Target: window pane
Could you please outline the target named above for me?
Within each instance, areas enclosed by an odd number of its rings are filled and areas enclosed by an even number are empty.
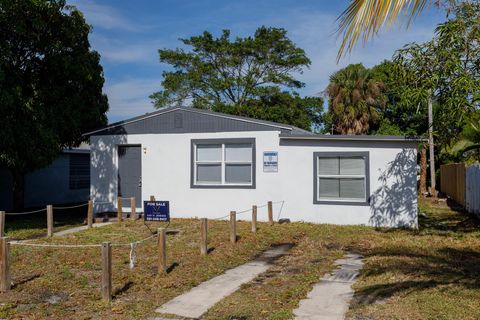
[[[252,162],[252,148],[251,144],[226,144],[225,147],[225,158],[227,162],[230,161]]]
[[[319,178],[319,187],[318,185],[319,195],[320,199],[337,199],[339,196],[339,179],[331,178]]]
[[[197,167],[197,182],[204,183],[221,183],[221,164],[198,164]]]
[[[221,144],[200,144],[198,145],[197,146],[197,161],[221,161],[222,157],[221,152],[222,152],[222,148]]]
[[[365,198],[364,179],[362,178],[360,179],[341,179],[340,182],[340,196],[341,198],[350,199],[363,199]]]
[[[252,182],[251,175],[251,167],[253,167],[249,164],[227,164],[225,168],[226,169],[225,174],[225,182],[228,183],[250,183]]]
[[[364,158],[360,157],[344,158],[340,158],[340,174],[343,175],[364,175],[365,173],[365,162]]]
[[[338,161],[339,163],[338,158],[331,158],[319,157],[318,160],[318,174],[321,175],[337,175],[339,174]]]

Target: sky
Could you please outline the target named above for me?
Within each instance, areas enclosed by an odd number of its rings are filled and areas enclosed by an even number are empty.
[[[172,0],[67,0],[68,4],[75,5],[84,15],[93,30],[89,37],[92,48],[100,53],[105,79],[104,91],[108,97],[110,108],[108,114],[109,123],[122,120],[156,110],[148,96],[161,89],[162,71],[171,70],[170,66],[160,63],[158,56],[158,49],[172,49],[183,46],[178,39],[198,35],[207,30],[216,36],[220,36],[222,29],[230,29],[232,37],[252,35],[259,26],[278,27],[287,29],[287,36],[299,47],[305,50],[312,63],[310,67],[297,76],[306,86],[298,91],[303,96],[321,95],[328,84],[329,76],[334,72],[351,63],[363,63],[366,67],[370,67],[392,57],[395,51],[410,42],[423,42],[431,39],[436,25],[446,19],[443,11],[433,7],[423,12],[411,25],[408,29],[397,27],[384,31],[364,46],[360,43],[353,52],[345,57],[337,65],[336,56],[341,41],[335,34],[337,16],[347,7],[349,1],[345,0],[236,0],[198,0],[194,1]]]

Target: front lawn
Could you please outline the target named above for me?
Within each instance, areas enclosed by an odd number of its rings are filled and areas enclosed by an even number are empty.
[[[206,257],[199,256],[199,221],[194,219],[174,219],[168,228],[179,232],[169,234],[167,240],[169,273],[157,275],[156,242],[152,239],[137,247],[135,269],[129,270],[129,247],[113,247],[113,270],[114,298],[110,305],[100,299],[100,248],[70,249],[36,248],[12,246],[12,274],[15,286],[10,293],[0,295],[0,318],[21,318],[132,319],[153,317],[155,308],[202,282],[231,268],[250,260],[272,245],[283,243],[295,243],[290,253],[276,261],[271,269],[213,307],[205,314],[205,319],[291,319],[293,311],[323,274],[332,270],[333,261],[349,251],[365,255],[365,265],[355,286],[355,298],[347,316],[351,319],[479,319],[478,304],[480,297],[480,233],[477,220],[451,209],[444,203],[436,204],[429,201],[421,201],[421,209],[424,213],[421,230],[392,230],[355,226],[316,225],[304,223],[276,224],[272,227],[261,223],[257,235],[251,234],[249,222],[238,222],[239,243],[229,244],[228,225],[226,221],[209,221],[209,246],[212,252]],[[56,238],[34,240],[39,243],[66,243],[70,244],[111,242],[124,243],[141,239],[151,234],[141,221],[128,221]],[[155,231],[162,223],[150,223],[150,228]]]
[[[326,225],[292,224],[287,228],[298,228],[303,235],[290,255],[278,261],[275,266],[262,277],[244,286],[238,291],[222,301],[209,311],[206,318],[211,319],[292,319],[292,311],[320,277],[332,268],[332,261],[347,251],[359,253],[365,257],[365,264],[358,281],[354,286],[356,296],[346,317],[351,319],[480,319],[480,227],[477,219],[451,209],[445,202],[435,203],[430,200],[420,200],[420,209],[422,213],[420,230],[404,230],[376,229],[365,227],[346,227]]]

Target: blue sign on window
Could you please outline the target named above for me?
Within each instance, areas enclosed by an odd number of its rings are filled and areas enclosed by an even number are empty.
[[[169,205],[169,201],[144,201],[144,220],[147,221],[170,221]]]

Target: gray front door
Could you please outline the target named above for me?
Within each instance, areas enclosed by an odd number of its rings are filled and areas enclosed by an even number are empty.
[[[137,208],[142,202],[142,195],[141,188],[142,190],[141,167],[141,146],[118,146],[118,196],[123,198],[136,197]],[[125,201],[124,200],[125,207],[130,207],[130,203]]]

